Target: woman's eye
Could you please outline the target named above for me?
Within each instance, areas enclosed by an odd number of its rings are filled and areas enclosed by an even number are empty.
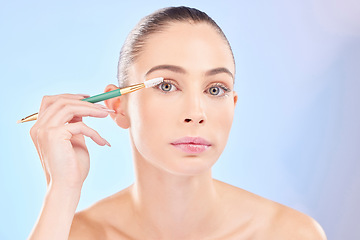
[[[226,88],[221,86],[214,86],[210,87],[207,91],[210,95],[215,96],[216,96],[220,97],[225,95],[225,91],[226,92],[230,91]]]
[[[174,84],[167,82],[163,82],[159,84],[158,87],[158,88],[164,92],[171,92],[177,90],[177,89]]]
[[[227,93],[231,92],[231,89],[230,89],[225,85],[221,83],[215,83],[206,90],[206,93],[210,94],[211,96],[218,97],[222,97],[227,95]]]
[[[215,95],[216,96],[221,94],[225,91],[219,87],[211,87],[209,88],[209,92],[211,95]]]

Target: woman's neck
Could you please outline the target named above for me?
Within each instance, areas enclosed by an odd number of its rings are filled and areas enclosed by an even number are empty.
[[[131,193],[134,204],[134,209],[136,220],[142,230],[148,237],[152,236],[159,239],[182,239],[194,237],[193,234],[199,235],[207,233],[208,234],[211,229],[215,229],[220,223],[221,210],[219,207],[219,198],[215,188],[214,181],[211,176],[211,170],[195,176],[184,176],[172,174],[156,167],[140,157],[135,155],[135,170],[136,180],[131,189]]]

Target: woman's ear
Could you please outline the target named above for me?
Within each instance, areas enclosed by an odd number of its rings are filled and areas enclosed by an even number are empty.
[[[105,104],[108,108],[114,110],[115,112],[113,113],[109,113],[112,118],[116,123],[116,124],[122,128],[127,129],[130,127],[130,121],[127,115],[125,104],[126,99],[122,96],[118,97],[112,98],[111,99],[105,100]],[[112,84],[108,84],[110,85],[107,85],[104,91],[105,92],[113,91],[119,88]]]
[[[238,99],[238,95],[237,92],[233,91],[234,99],[234,105],[235,107]]]

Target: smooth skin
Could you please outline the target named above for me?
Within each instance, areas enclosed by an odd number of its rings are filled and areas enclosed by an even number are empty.
[[[42,102],[38,120],[30,132],[39,154],[46,176],[48,188],[42,211],[29,239],[73,239],[268,239],[296,239],[319,240],[326,239],[324,232],[318,223],[310,217],[292,209],[212,178],[211,168],[224,150],[233,120],[235,106],[237,101],[237,94],[233,91],[235,68],[231,53],[224,39],[208,24],[172,23],[162,32],[151,35],[138,59],[130,68],[130,84],[156,77],[164,77],[166,82],[156,87],[139,91],[106,101],[107,109],[95,104],[78,101],[85,96],[75,95],[64,95],[45,97]],[[135,172],[135,182],[127,188],[103,200],[80,212],[75,213],[80,196],[81,188],[89,170],[89,157],[83,136],[87,136],[101,146],[108,144],[97,132],[84,124],[80,119],[85,116],[102,118],[110,115],[119,127],[129,130],[132,147]],[[170,144],[178,139],[186,136],[203,138],[212,144],[203,152],[195,154],[182,151]],[[108,85],[104,91],[116,90],[116,85]]]

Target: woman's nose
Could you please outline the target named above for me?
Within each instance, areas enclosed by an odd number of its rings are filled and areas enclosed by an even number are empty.
[[[183,118],[183,122],[187,124],[192,124],[190,123],[197,124],[201,124],[203,125],[206,121],[206,116],[205,111],[204,104],[203,100],[199,97],[192,97],[187,99],[189,100],[187,102],[186,100],[185,109],[185,114]]]
[[[196,118],[197,119],[191,118],[187,118],[183,121],[186,123],[190,123],[193,122],[201,124],[204,123],[205,120],[204,119],[200,119]]]

